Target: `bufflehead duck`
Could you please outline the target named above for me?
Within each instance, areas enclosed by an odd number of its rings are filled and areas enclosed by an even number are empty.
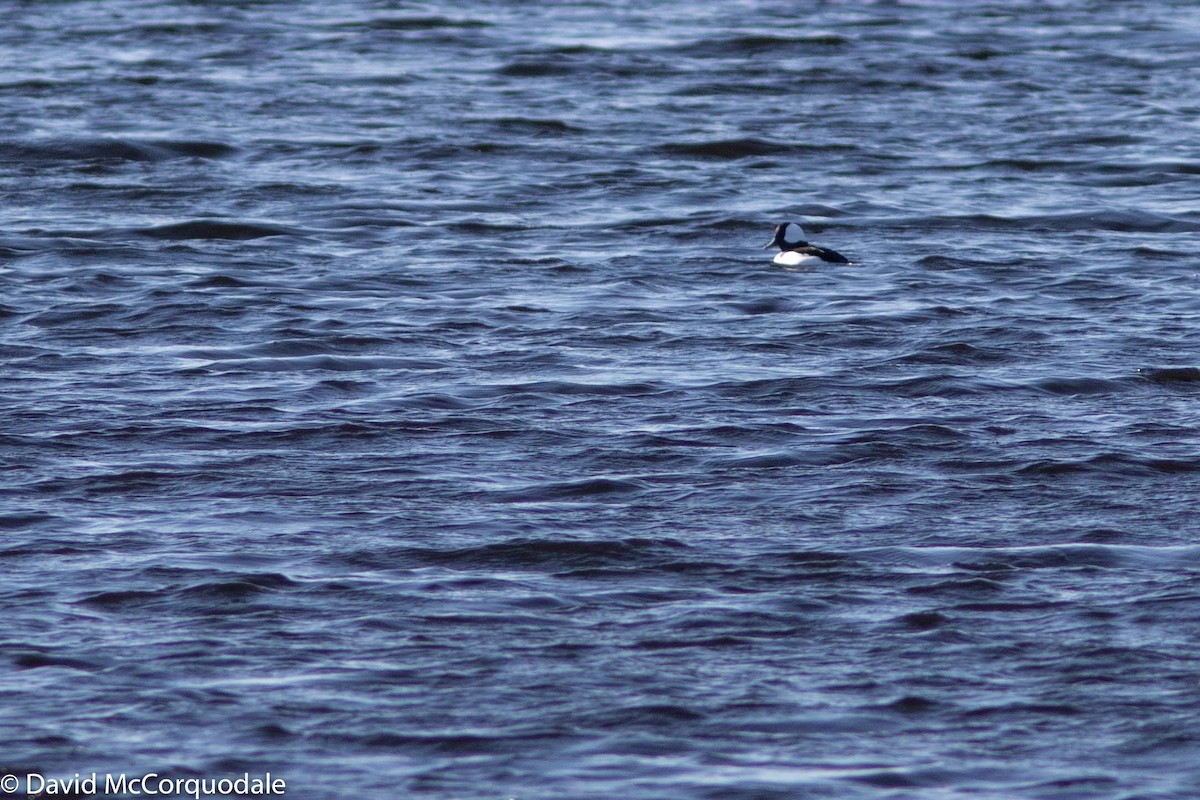
[[[809,244],[801,226],[793,221],[776,225],[773,238],[763,249],[778,245],[781,251],[773,259],[774,263],[782,265],[796,265],[816,259],[834,263],[850,263],[848,259],[835,251]]]

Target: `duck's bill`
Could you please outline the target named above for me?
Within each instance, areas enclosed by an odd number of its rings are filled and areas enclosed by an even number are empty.
[[[766,249],[771,247],[775,244],[775,240],[774,239],[763,245],[762,249]]]

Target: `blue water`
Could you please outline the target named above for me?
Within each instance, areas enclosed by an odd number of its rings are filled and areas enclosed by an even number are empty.
[[[903,798],[1166,800],[1200,793],[1200,265],[1199,10],[1190,2],[572,2],[76,2],[4,4],[0,83],[0,773],[283,777],[289,797],[465,800]],[[776,267],[761,247],[786,219],[855,263]]]

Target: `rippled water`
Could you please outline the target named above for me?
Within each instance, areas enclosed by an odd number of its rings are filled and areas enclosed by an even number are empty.
[[[0,324],[1,608],[0,771],[64,776],[95,771],[214,777],[271,771],[302,798],[1195,798],[1200,779],[1200,552],[1194,506],[1200,496],[1199,11],[1191,2],[914,3],[646,2],[80,2],[7,2],[0,37]],[[856,263],[785,270],[759,248],[786,218]]]

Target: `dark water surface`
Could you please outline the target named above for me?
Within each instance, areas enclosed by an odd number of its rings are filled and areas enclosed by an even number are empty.
[[[1200,8],[1190,2],[797,3],[769,2],[92,2],[0,3],[0,420],[0,769],[57,776],[95,771],[214,777],[272,772],[299,798],[579,799],[735,798],[1194,798],[1200,796],[1200,73]],[[759,248],[780,219],[801,219],[814,239],[857,263],[784,270]]]

